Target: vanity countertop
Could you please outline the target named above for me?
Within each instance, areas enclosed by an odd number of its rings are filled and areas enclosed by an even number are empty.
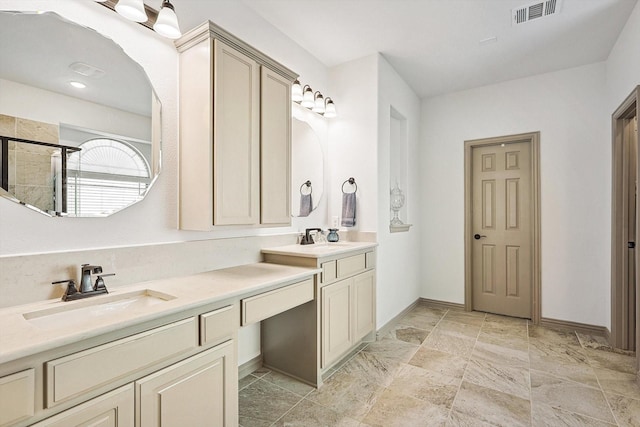
[[[333,243],[328,243],[304,245],[296,244],[262,249],[262,253],[268,254],[294,256],[309,258],[321,258],[338,255],[357,250],[362,250],[376,247],[378,244],[374,242],[356,242],[340,241]]]
[[[186,276],[149,281],[113,289],[108,294],[75,301],[64,302],[59,299],[55,299],[0,309],[0,364],[75,342],[93,337],[200,306],[230,299],[247,297],[305,279],[320,271],[319,269],[264,263],[256,263]],[[57,314],[49,315],[50,322],[34,322],[26,319],[24,314],[28,313],[27,317],[38,318],[40,312],[54,312],[59,308],[70,309],[101,304],[100,299],[118,299],[119,295],[123,296],[122,301],[126,301],[125,294],[136,295],[144,294],[169,296],[169,300],[163,300],[159,303],[129,307],[109,313],[102,313],[97,317],[84,319],[71,325],[55,323]]]

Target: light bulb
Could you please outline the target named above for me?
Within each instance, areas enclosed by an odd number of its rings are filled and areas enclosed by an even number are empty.
[[[177,17],[173,5],[168,0],[164,0],[156,21],[152,28],[159,34],[170,39],[178,39],[182,34],[180,30]]]
[[[324,117],[329,118],[333,118],[337,116],[335,105],[332,100],[331,98],[327,97],[325,103],[325,108]]]
[[[145,11],[144,5],[142,0],[119,0],[115,7],[115,11],[127,19],[136,22],[146,22],[148,18]]]
[[[291,93],[292,101],[297,102],[301,102],[303,99],[303,94],[302,87],[298,79],[296,79],[293,84],[291,89]]]
[[[314,107],[315,106],[314,95],[312,90],[309,85],[305,85],[303,93],[303,99],[301,103],[302,106],[310,109]]]
[[[322,115],[325,111],[325,104],[323,95],[318,91],[314,94],[315,101],[314,99],[314,105],[312,109],[312,111]]]

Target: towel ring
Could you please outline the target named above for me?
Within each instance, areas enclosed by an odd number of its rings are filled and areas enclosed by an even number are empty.
[[[357,185],[354,178],[352,177],[348,178],[350,179],[344,181],[342,185],[342,191],[344,194],[348,194],[348,193],[344,191],[344,187],[347,183],[355,186],[355,191],[354,189],[353,193],[357,192]]]
[[[312,194],[312,184],[310,180],[305,181],[300,187],[300,194],[304,196],[303,189],[305,186],[309,188],[309,193],[307,194]]]

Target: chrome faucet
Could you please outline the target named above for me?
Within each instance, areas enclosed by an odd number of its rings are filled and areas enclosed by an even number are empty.
[[[323,230],[320,228],[308,228],[305,230],[305,234],[302,238],[300,244],[303,245],[313,244],[315,243],[312,236],[310,234],[311,231],[316,231],[320,232]]]
[[[81,269],[81,278],[80,287],[76,289],[75,280],[70,279],[52,282],[52,284],[57,284],[66,283],[67,287],[62,298],[63,301],[77,300],[96,295],[108,293],[103,277],[112,276],[116,273],[103,274],[102,266],[94,266],[87,264],[82,264]],[[97,278],[94,285],[92,283],[92,274],[96,274]]]

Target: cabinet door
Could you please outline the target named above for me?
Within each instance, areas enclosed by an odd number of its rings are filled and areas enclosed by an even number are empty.
[[[260,150],[259,119],[260,76],[259,65],[254,60],[219,41],[215,39],[213,104],[214,136],[214,151],[213,155],[214,171],[214,225],[244,225],[257,224],[259,220],[260,177],[259,162]]]
[[[227,342],[148,376],[136,382],[136,390],[137,426],[141,427],[228,426],[236,426],[238,422],[237,368],[233,340]]]
[[[291,133],[291,97],[290,93],[291,81],[262,66],[261,73],[261,214],[261,224],[270,225],[288,225],[291,221],[291,211],[290,204],[291,196],[290,179]]]
[[[347,279],[325,287],[321,288],[322,308],[322,368],[327,367],[351,347],[354,341],[353,337],[352,320],[351,313],[352,299],[351,284],[354,279]]]
[[[134,391],[133,384],[132,383],[95,398],[38,423],[31,427],[134,427]]]
[[[374,271],[369,271],[353,277],[353,289],[354,301],[353,320],[355,327],[355,337],[354,341],[358,341],[373,330],[375,326],[375,288]]]

